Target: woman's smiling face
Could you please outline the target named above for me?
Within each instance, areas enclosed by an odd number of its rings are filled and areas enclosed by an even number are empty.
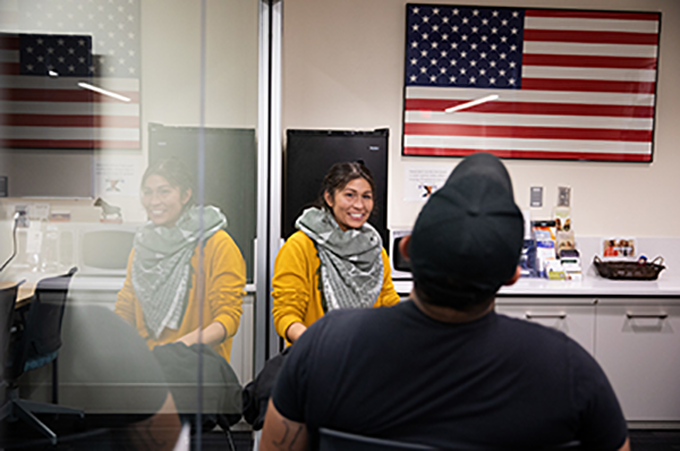
[[[349,182],[342,188],[335,191],[332,195],[327,190],[324,194],[326,202],[331,208],[333,215],[341,229],[344,231],[361,227],[368,219],[373,208],[373,193],[369,182],[363,178],[359,177],[354,179]]]
[[[171,185],[164,177],[156,174],[149,175],[143,185],[141,202],[146,211],[149,218],[155,225],[169,227],[173,227],[179,218],[182,212],[184,207],[191,197],[191,189],[187,189],[183,194],[179,187]]]

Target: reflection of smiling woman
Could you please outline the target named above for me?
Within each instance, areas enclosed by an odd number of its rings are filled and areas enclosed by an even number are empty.
[[[199,227],[200,211],[194,204],[191,178],[178,160],[159,160],[147,169],[142,180],[142,203],[150,221],[135,235],[134,248],[129,258],[127,276],[123,287],[118,294],[115,311],[136,328],[150,347],[171,342],[181,342],[189,346],[198,343],[201,326],[198,321],[203,317],[202,342],[210,345],[228,361],[230,356],[231,338],[237,331],[242,311],[241,305],[245,280],[245,264],[238,248],[232,239],[222,228],[226,226],[226,218],[216,207],[206,206],[203,211],[203,236]],[[203,242],[203,279],[198,281],[199,242]]]
[[[306,209],[296,222],[296,226],[299,230],[288,239],[277,255],[272,283],[273,287],[273,315],[277,333],[293,343],[313,323],[330,310],[346,308],[362,308],[395,305],[399,300],[391,279],[389,261],[378,233],[367,221],[373,209],[374,182],[371,174],[363,164],[354,162],[335,164],[324,178],[322,198],[317,203],[322,207]]]

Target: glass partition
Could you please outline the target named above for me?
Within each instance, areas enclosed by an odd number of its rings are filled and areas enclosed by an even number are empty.
[[[9,261],[0,274],[2,288],[24,280],[10,323],[7,364],[12,365],[28,343],[30,366],[4,377],[19,398],[75,409],[62,415],[38,414],[44,428],[27,423],[13,406],[3,421],[0,447],[25,445],[27,441],[61,439],[84,431],[96,431],[104,441],[129,440],[134,448],[169,441],[180,423],[195,427],[194,443],[214,427],[247,428],[237,423],[241,407],[240,386],[252,379],[254,351],[255,250],[258,211],[258,171],[260,42],[259,0],[214,0],[199,2],[156,0],[0,0],[0,264]],[[31,334],[41,295],[39,281],[66,273],[77,268],[69,283],[60,335],[62,344],[45,353]],[[161,425],[157,438],[149,424]]]

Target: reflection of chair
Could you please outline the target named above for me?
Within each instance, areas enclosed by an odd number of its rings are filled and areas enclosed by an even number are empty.
[[[435,448],[423,445],[400,442],[389,440],[369,437],[323,428],[319,428],[319,434],[320,438],[319,449],[321,451],[395,451],[399,450],[403,451],[414,450],[434,450]]]
[[[51,439],[52,444],[56,444],[57,435],[38,419],[34,414],[69,414],[84,417],[82,411],[56,405],[25,400],[19,398],[18,378],[27,371],[38,368],[52,362],[52,388],[53,402],[57,402],[57,391],[58,387],[56,359],[58,351],[61,346],[61,328],[65,304],[67,298],[68,286],[76,268],[72,268],[67,274],[41,280],[37,285],[31,301],[23,315],[25,320],[19,327],[19,336],[11,345],[5,368],[5,379],[9,385],[6,402],[2,409],[0,420],[7,418],[11,420],[21,419]]]
[[[19,287],[23,282],[21,282],[16,285],[1,289],[0,294],[0,362],[2,366],[0,369],[0,375],[2,376],[3,388],[5,383],[4,374],[4,368],[7,361],[13,316],[17,296]]]

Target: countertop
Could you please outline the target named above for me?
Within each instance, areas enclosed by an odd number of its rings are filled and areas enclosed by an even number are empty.
[[[508,287],[502,287],[498,294],[500,298],[506,297],[537,296],[556,297],[567,296],[634,297],[680,297],[680,276],[662,273],[656,281],[630,281],[605,279],[588,272],[581,281],[556,281],[538,278],[521,278],[515,285]],[[124,277],[98,276],[89,276],[76,274],[70,285],[70,291],[117,292],[123,287]],[[412,286],[412,280],[394,280],[395,288],[400,295],[405,296],[410,293]],[[21,280],[26,279],[29,284],[49,275],[44,273],[20,273],[10,280]],[[251,293],[255,291],[254,284],[249,284],[245,287],[247,292]]]
[[[586,276],[580,281],[559,281],[536,278],[522,278],[512,286],[505,286],[498,292],[498,297],[544,296],[549,297],[572,296],[586,297],[590,296],[609,297],[680,297],[680,277],[663,277],[663,272],[659,279],[652,281],[609,280],[596,276]],[[395,280],[394,284],[397,292],[402,295],[407,295],[412,287],[412,281]]]
[[[559,297],[563,296],[578,297],[680,297],[680,264],[680,237],[636,237],[638,255],[644,254],[652,260],[658,256],[663,256],[666,269],[660,273],[658,280],[650,281],[609,280],[598,276],[592,263],[595,255],[599,255],[604,237],[589,236],[578,236],[576,241],[581,257],[581,265],[583,269],[583,279],[579,281],[555,281],[537,278],[522,278],[514,286],[502,287],[498,294],[498,302],[503,302],[503,298],[520,297]],[[411,280],[395,280],[395,288],[400,295],[409,295],[412,285]]]
[[[79,276],[77,273],[70,285],[70,290],[75,291],[107,291],[118,292],[123,287],[124,277],[89,276]],[[254,284],[246,284],[245,291],[249,293],[255,292],[255,288]]]
[[[595,275],[587,275],[580,281],[559,281],[537,278],[522,278],[512,286],[501,288],[498,297],[541,296],[555,297],[564,296],[574,296],[629,297],[633,296],[646,297],[680,297],[680,277],[664,277],[663,272],[656,281],[634,281],[605,279]],[[123,287],[124,277],[103,277],[81,276],[76,275],[71,284],[70,289],[74,291],[118,291]],[[412,281],[394,280],[396,291],[401,295],[408,295],[412,287]],[[250,284],[246,286],[246,292],[254,292],[254,287]]]

